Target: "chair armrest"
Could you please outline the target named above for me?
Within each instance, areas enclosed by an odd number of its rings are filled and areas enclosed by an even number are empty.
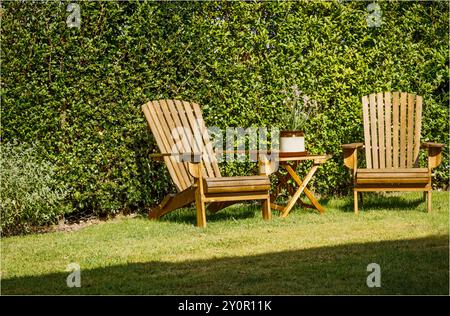
[[[421,148],[427,148],[428,150],[428,167],[430,170],[439,166],[441,162],[442,158],[442,154],[443,147],[446,145],[439,143],[426,142],[421,144]]]
[[[349,143],[351,144],[347,144],[341,145],[341,146],[343,150],[344,160],[344,165],[355,172],[356,172],[357,166],[357,151],[358,149],[362,149],[365,145],[362,143]]]
[[[274,150],[215,150],[214,153],[217,154],[240,154],[253,155],[257,155],[258,157],[263,156],[267,154],[268,155],[278,153],[278,151]]]
[[[202,154],[200,153],[186,152],[184,153],[158,153],[150,154],[149,156],[152,160],[163,161],[165,156],[166,157],[175,157],[181,161],[184,162],[194,162],[196,163],[201,161]]]
[[[202,161],[198,161],[200,162],[188,162],[188,171],[190,175],[196,179],[200,179],[201,180],[203,176],[203,165]]]
[[[235,149],[231,150],[216,150],[214,154],[243,154],[253,156],[254,162],[258,162],[259,170],[259,175],[267,175],[267,176],[271,174],[277,170],[278,166],[278,161],[274,159],[269,159],[266,157],[274,154],[278,155],[280,151],[274,150],[238,150]]]
[[[446,145],[441,143],[427,142],[423,142],[425,143],[421,143],[421,148],[442,148]]]
[[[364,145],[363,143],[350,143],[348,144],[344,144],[340,146],[344,149],[361,149],[365,146]]]

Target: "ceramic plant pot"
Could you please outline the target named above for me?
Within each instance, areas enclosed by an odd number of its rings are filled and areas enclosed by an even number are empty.
[[[304,134],[302,131],[281,131],[280,134],[280,153],[306,153],[305,147],[305,143]]]

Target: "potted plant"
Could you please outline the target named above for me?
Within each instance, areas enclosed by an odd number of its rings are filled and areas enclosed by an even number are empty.
[[[292,92],[287,97],[284,102],[286,106],[282,119],[283,119],[284,130],[280,131],[280,154],[285,156],[292,155],[306,155],[307,153],[305,143],[305,138],[304,129],[309,120],[310,116],[315,114],[318,107],[317,102],[312,100],[301,92],[295,84],[292,88],[291,86]]]

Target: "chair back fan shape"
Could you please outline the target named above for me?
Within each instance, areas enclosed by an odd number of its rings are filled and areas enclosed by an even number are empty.
[[[203,177],[208,178],[221,177],[219,168],[200,109],[199,104],[178,100],[158,100],[151,101],[143,105],[142,109],[161,152],[178,154],[189,153],[199,153],[202,155],[203,169]],[[177,155],[164,157],[166,165],[178,191],[182,191],[189,187],[194,183],[194,179],[190,174],[188,168],[188,163],[183,161],[183,156],[178,156]]]
[[[414,94],[395,92],[375,93],[362,97],[364,128],[366,163],[368,169],[401,169],[418,167],[418,159],[419,155],[422,115],[422,97]]]

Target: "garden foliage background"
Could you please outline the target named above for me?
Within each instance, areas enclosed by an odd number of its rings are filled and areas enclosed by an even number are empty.
[[[81,11],[81,28],[68,28],[66,24],[68,1],[3,1],[1,11],[1,119],[2,167],[8,157],[20,164],[20,155],[7,153],[12,148],[33,149],[30,162],[49,164],[53,171],[49,186],[54,189],[64,189],[58,210],[33,224],[55,221],[60,215],[109,214],[125,210],[142,210],[160,200],[173,186],[163,166],[148,159],[148,154],[157,150],[140,109],[141,104],[152,99],[176,98],[194,101],[203,106],[204,116],[208,126],[282,126],[280,119],[287,90],[294,86],[322,105],[321,113],[311,118],[305,131],[311,152],[333,154],[332,158],[314,178],[314,189],[322,194],[347,194],[352,186],[349,172],[343,166],[340,144],[363,140],[361,96],[374,92],[395,90],[418,93],[424,97],[423,140],[449,143],[449,69],[449,2],[380,1],[382,23],[380,27],[367,27],[368,2],[333,1],[325,2],[200,2],[78,1]],[[17,206],[21,198],[4,188],[12,183],[20,189],[33,191],[33,181],[23,182],[18,174],[13,178],[2,172],[2,218],[3,233],[19,222],[41,217],[32,206],[26,210]],[[434,183],[437,188],[446,188],[450,179],[447,149],[442,164],[437,170]],[[248,171],[248,166],[223,165],[224,172],[230,174]],[[42,177],[38,171],[33,176]]]

